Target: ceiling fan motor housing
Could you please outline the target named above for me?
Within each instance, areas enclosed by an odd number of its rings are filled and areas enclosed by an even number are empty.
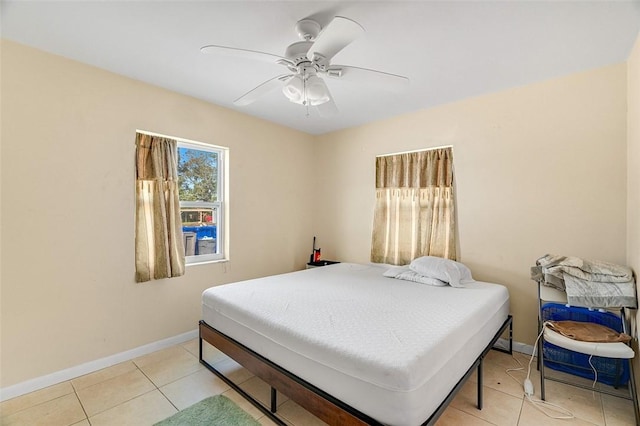
[[[309,49],[313,43],[312,41],[300,41],[292,44],[288,46],[285,53],[285,57],[289,59],[294,62],[296,66],[303,62],[309,62],[309,59],[307,57],[307,53]]]
[[[288,46],[285,53],[285,57],[293,61],[296,66],[300,66],[301,64],[311,62],[307,55],[310,48],[320,32],[321,26],[316,21],[309,19],[304,19],[297,22],[295,28],[298,35],[303,41],[296,42]]]

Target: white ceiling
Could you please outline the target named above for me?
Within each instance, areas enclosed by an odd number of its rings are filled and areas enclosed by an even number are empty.
[[[1,37],[54,53],[312,134],[320,134],[507,88],[625,61],[640,30],[640,1],[417,1],[408,2],[234,1],[1,1]],[[247,107],[235,107],[232,101],[264,81],[284,72],[282,66],[252,60],[201,54],[199,47],[209,44],[225,45],[283,55],[287,45],[299,40],[293,27],[298,20],[312,16],[324,27],[336,14],[358,21],[365,29],[365,34],[335,56],[332,63],[368,68],[406,76],[411,80],[407,91],[391,95],[380,88],[332,79],[327,82],[340,112],[330,119],[320,117],[313,111],[307,117],[305,107],[289,102],[280,91],[272,92]]]

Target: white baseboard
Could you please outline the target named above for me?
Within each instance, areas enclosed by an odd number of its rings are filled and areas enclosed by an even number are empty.
[[[536,351],[534,347],[534,346],[514,341],[513,343],[513,347],[514,351],[515,351],[529,355],[533,355]]]
[[[523,353],[531,356],[534,352],[534,346],[525,344],[519,342],[513,341],[513,351]],[[494,346],[502,349],[508,349],[509,345],[509,339],[499,338]]]
[[[151,353],[178,344],[191,340],[198,337],[198,330],[196,329],[191,331],[175,336],[138,347],[130,350],[92,361],[76,366],[22,382],[17,384],[0,389],[0,402],[41,389],[84,375]]]

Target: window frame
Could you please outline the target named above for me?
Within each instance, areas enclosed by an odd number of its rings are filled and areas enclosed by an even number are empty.
[[[199,142],[176,138],[178,149],[182,148],[215,153],[218,155],[217,176],[217,201],[213,202],[195,201],[184,201],[180,200],[180,210],[184,207],[213,208],[217,211],[216,224],[216,253],[190,256],[185,256],[185,264],[190,265],[210,262],[227,261],[227,250],[226,231],[227,227],[226,202],[225,197],[227,188],[226,175],[226,164],[228,153],[228,148]]]

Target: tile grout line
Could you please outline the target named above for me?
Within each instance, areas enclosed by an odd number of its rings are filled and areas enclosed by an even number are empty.
[[[146,375],[142,369],[134,362],[136,366],[141,372],[154,386],[160,393],[178,412],[181,411],[170,399],[152,379]],[[203,367],[197,370],[175,380],[171,382],[162,385],[165,386],[196,374],[203,370]],[[177,346],[179,346],[198,361],[199,367],[200,365],[199,360],[197,356],[187,349],[182,343]],[[217,395],[221,395],[224,393],[233,389],[229,387]],[[244,381],[239,384],[245,383],[255,376],[252,376]],[[225,360],[220,360],[217,362],[224,361]],[[262,416],[261,418],[266,417],[268,416]],[[216,378],[215,374],[213,377]]]
[[[155,390],[158,390],[168,401],[168,399],[152,379],[136,364],[136,367],[145,378],[154,386]],[[154,391],[152,390],[144,393],[143,395]],[[177,409],[174,404],[169,401],[173,407]]]
[[[456,408],[460,411],[472,416],[473,417],[485,422],[493,425],[497,425],[497,424],[490,420],[488,420],[477,415],[476,414],[465,411],[459,408]],[[483,385],[484,390],[483,392],[486,396],[486,390],[488,389],[499,392],[505,395],[512,397],[517,398],[510,394],[492,388],[486,385]],[[446,408],[450,408],[449,407],[455,408],[451,406],[451,404]],[[517,426],[517,424],[513,426]]]
[[[518,415],[518,419],[517,420],[516,425],[519,425],[521,420],[522,420],[522,416],[524,408],[524,404],[526,403],[526,398],[523,397],[522,399],[522,403],[520,407],[520,411]]]
[[[162,391],[158,385],[155,383],[134,361],[134,365],[135,364],[137,369],[152,383],[155,388],[177,411],[177,412],[181,411]],[[186,352],[190,353],[187,349],[181,346],[183,345],[176,345],[182,347]],[[181,378],[187,377],[191,375],[196,373],[197,371],[195,372],[187,375]],[[162,386],[165,386],[171,383],[173,383],[176,381],[173,381]]]
[[[69,382],[73,390],[74,394],[80,405],[85,415],[85,418],[89,424],[90,426],[91,424],[91,420],[90,422],[88,414],[82,402],[82,401],[79,396],[77,390],[73,384],[71,380]]]
[[[163,397],[178,411],[176,412],[180,412],[181,410],[172,402],[168,396],[164,394],[160,388],[156,387],[156,388]]]
[[[68,382],[73,392],[66,393],[57,397],[45,400],[40,402],[33,405],[30,405],[15,412],[7,416],[2,416],[3,418],[11,416],[56,400],[63,397],[73,394],[75,395],[85,415],[85,418],[90,425],[90,423],[88,414],[80,397],[79,396],[78,391],[86,389],[93,386],[104,382],[121,376],[130,372],[124,372],[108,379],[102,380],[91,385],[79,389],[73,384],[73,380],[86,376],[87,375],[81,375],[60,383],[52,386],[57,386]],[[30,394],[27,394],[16,397],[17,399]],[[3,401],[3,403],[9,401],[9,400]],[[137,369],[137,365],[134,364]]]
[[[0,425],[2,425],[6,419],[10,417],[29,410],[57,400],[66,397],[70,395],[75,394],[75,390],[71,384],[70,384],[74,390],[71,392],[37,403],[33,405],[28,406],[5,416],[0,414]],[[81,403],[81,407],[84,413],[84,408]],[[76,394],[76,397],[80,403],[79,399]],[[62,382],[58,384],[66,383]],[[20,398],[20,396],[15,398]],[[6,400],[9,401],[11,400]],[[7,401],[2,401],[5,402]]]
[[[112,407],[108,408],[96,413],[91,417],[93,417],[106,412],[122,405],[144,395],[147,395],[155,390],[159,390],[153,381],[140,369],[137,364],[133,363],[138,371],[152,384],[155,389],[150,390],[141,394],[134,396]],[[113,378],[119,377],[125,374],[128,374],[136,370],[132,370],[132,371],[118,375]],[[105,380],[96,384],[102,383],[106,381]],[[89,417],[86,417],[90,424]],[[107,380],[111,380],[111,378]],[[83,409],[84,411],[84,406]]]
[[[183,376],[177,378],[162,385],[162,387],[163,387],[176,382],[185,378],[193,375],[196,374],[205,369],[204,366],[200,365],[199,360],[198,362],[198,369],[187,374]],[[146,375],[142,369],[136,363],[136,368],[138,368],[145,377],[159,390],[160,390],[160,388],[150,377]],[[187,351],[187,352],[191,355],[195,357],[196,356]],[[196,359],[197,361],[197,356]]]

